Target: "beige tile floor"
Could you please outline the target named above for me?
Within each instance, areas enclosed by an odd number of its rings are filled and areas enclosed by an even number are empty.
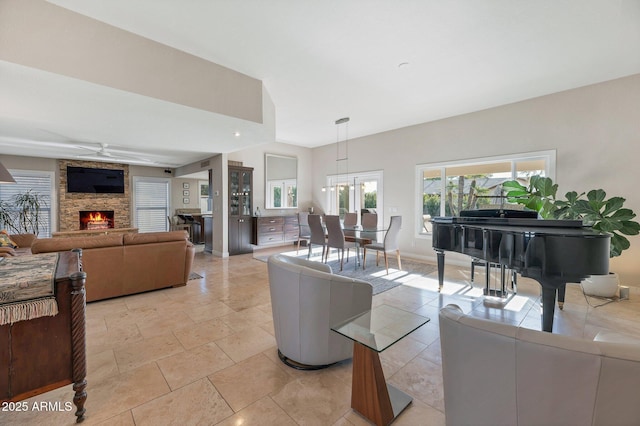
[[[286,367],[278,360],[271,316],[266,264],[246,254],[223,260],[201,252],[196,254],[194,270],[205,278],[189,281],[188,286],[88,304],[87,309],[88,390],[86,425],[361,425],[368,423],[350,408],[351,362],[347,361],[322,371],[302,372]],[[374,297],[374,304],[388,304],[428,316],[431,321],[381,354],[385,377],[393,384],[413,396],[413,402],[393,424],[400,425],[444,425],[444,412],[437,313],[439,308],[453,302],[474,315],[540,330],[539,284],[521,278],[517,294],[504,303],[496,303],[480,297],[481,289],[468,287],[469,269],[447,265],[446,282],[442,294],[438,294],[436,276],[405,278],[405,284]],[[631,300],[591,307],[577,285],[571,285],[567,292],[566,305],[563,311],[556,310],[555,332],[592,339],[601,329],[611,329],[640,338],[640,293],[632,291]],[[24,412],[0,412],[0,425],[71,425],[75,418],[71,412],[30,411]],[[68,386],[27,400],[31,407],[35,401],[70,402],[74,393]],[[591,299],[592,305],[603,302]]]

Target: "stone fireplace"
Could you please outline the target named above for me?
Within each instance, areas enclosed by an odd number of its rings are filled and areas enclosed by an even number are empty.
[[[106,211],[81,211],[78,213],[80,230],[110,229],[115,228],[114,213],[113,209]]]
[[[59,203],[58,230],[63,232],[83,230],[80,218],[80,212],[111,212],[112,216],[108,219],[111,228],[131,228],[131,200],[129,180],[129,166],[125,164],[83,161],[77,160],[58,160],[59,176],[58,196]],[[112,194],[72,193],[67,193],[67,166],[120,169],[124,170],[125,193]],[[104,223],[95,223],[91,226],[104,226]],[[104,228],[91,228],[95,229],[106,229]]]

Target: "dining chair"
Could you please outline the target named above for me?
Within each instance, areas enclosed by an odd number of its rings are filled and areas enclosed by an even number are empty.
[[[357,225],[357,213],[353,213],[345,212],[343,220],[343,232],[345,236],[355,237],[356,233],[355,229]]]
[[[301,241],[304,240],[308,244],[311,237],[311,232],[308,221],[309,213],[307,212],[298,212],[298,226],[299,230],[297,243],[297,247],[296,254],[298,254],[300,246]]]
[[[322,246],[322,255],[321,259],[324,259],[325,255],[326,245],[326,240],[324,228],[323,228],[320,215],[313,214],[309,214],[307,219],[310,231],[310,236],[308,244],[308,254],[307,258],[310,258],[312,250],[312,247],[314,244]]]
[[[361,236],[372,239],[374,241],[378,241],[378,215],[375,213],[366,213],[366,212],[362,214],[361,221],[362,228],[363,230],[360,234]]]
[[[348,212],[344,214],[344,216],[343,223],[345,228],[348,227],[355,227],[357,224],[357,213],[352,213]]]
[[[387,253],[395,252],[396,254],[398,265],[398,269],[402,270],[401,265],[401,261],[399,247],[398,243],[399,231],[401,227],[402,220],[402,216],[392,216],[390,220],[390,224],[384,236],[383,242],[377,242],[365,245],[363,253],[363,270],[366,265],[366,257],[367,249],[372,250],[376,250],[376,265],[379,266],[379,253],[383,251],[386,271],[388,275],[389,270]]]
[[[354,242],[346,242],[344,232],[341,225],[339,216],[335,215],[325,215],[325,220],[327,231],[327,249],[325,257],[325,261],[326,263],[331,248],[336,248],[339,250],[340,264],[340,272],[343,268],[344,258],[344,250],[347,249],[347,263],[349,259],[349,249],[357,247]]]
[[[366,230],[367,229],[375,229],[377,228],[378,220],[378,215],[375,213],[363,213],[362,218],[362,228]]]

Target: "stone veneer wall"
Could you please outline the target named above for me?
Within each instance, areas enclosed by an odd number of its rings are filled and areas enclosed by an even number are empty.
[[[75,160],[58,160],[59,174],[58,198],[59,202],[58,231],[72,231],[79,230],[79,211],[114,210],[114,218],[115,228],[131,228],[131,196],[129,180],[129,166],[125,164],[96,162]],[[103,194],[67,193],[67,166],[113,169],[124,169],[124,179],[125,189],[123,194]]]

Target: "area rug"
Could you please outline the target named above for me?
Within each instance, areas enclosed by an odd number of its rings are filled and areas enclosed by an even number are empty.
[[[437,271],[437,266],[432,264],[416,261],[409,259],[401,259],[403,269],[399,271],[395,256],[389,260],[389,273],[387,274],[382,256],[380,258],[380,266],[376,266],[375,261],[375,254],[368,254],[366,268],[363,270],[361,265],[356,268],[356,258],[352,251],[348,262],[344,262],[342,271],[340,271],[340,263],[336,253],[330,255],[327,263],[332,269],[333,273],[347,277],[362,280],[371,283],[373,287],[373,294],[379,294],[403,284],[409,284],[414,280],[420,280],[429,275]],[[289,256],[307,258],[307,252],[301,250],[299,254],[294,251],[281,253]],[[309,260],[321,262],[321,254],[314,252]],[[254,255],[254,259],[266,262],[270,255]]]

